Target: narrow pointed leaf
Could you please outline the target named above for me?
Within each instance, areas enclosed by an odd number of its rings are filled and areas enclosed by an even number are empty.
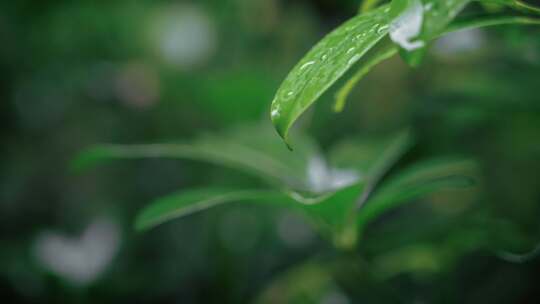
[[[526,13],[530,13],[540,15],[540,7],[532,5],[520,0],[478,0],[478,1],[486,3],[493,3],[508,6],[516,10]]]
[[[418,66],[422,60],[426,52],[427,43],[441,35],[447,27],[466,6],[472,0],[424,0],[423,2],[422,19],[422,29],[416,36],[412,46],[417,46],[419,47],[402,48],[400,54],[404,61],[413,67]],[[411,10],[418,6],[412,0],[398,0],[404,2],[409,1],[409,6],[412,6]],[[419,18],[409,18],[414,21]],[[395,1],[391,4],[395,5]]]
[[[313,154],[319,153],[317,146],[305,138],[300,136],[297,148],[293,153],[284,148],[279,138],[275,136],[270,128],[263,128],[252,126],[236,129],[220,135],[212,136],[206,135],[187,143],[179,144],[116,145],[103,145],[94,147],[82,152],[73,162],[72,167],[77,170],[84,169],[106,161],[122,159],[160,158],[197,160],[240,170],[261,178],[272,184],[285,185],[291,188],[309,190],[306,178],[306,174],[309,157]]]
[[[409,130],[406,130],[397,135],[390,143],[386,149],[382,153],[375,161],[367,173],[366,180],[366,186],[356,204],[357,209],[361,208],[368,199],[379,183],[385,175],[400,159],[409,149],[412,145],[413,141]]]
[[[178,218],[222,204],[232,202],[250,201],[248,202],[274,201],[277,203],[284,203],[295,204],[293,200],[279,192],[274,191],[256,190],[242,190],[206,189],[192,190],[181,192],[158,199],[140,212],[136,219],[135,226],[137,230],[142,230],[149,229],[168,221]]]
[[[533,249],[528,252],[524,253],[516,253],[504,251],[500,251],[497,253],[498,257],[506,261],[513,263],[524,263],[532,260],[540,256],[540,244],[537,244]]]
[[[323,38],[291,71],[278,90],[271,106],[271,117],[274,125],[281,137],[287,140],[289,129],[299,116],[319,98],[323,93],[354,65],[376,44],[388,33],[389,21],[389,5],[384,5],[376,9],[364,14],[354,17]]]
[[[135,225],[136,229],[141,230],[152,228],[160,224],[227,203],[259,203],[296,210],[304,215],[322,235],[336,243],[345,242],[342,238],[343,232],[355,227],[347,227],[346,221],[351,205],[362,189],[362,185],[358,184],[339,190],[332,194],[313,202],[308,202],[280,191],[264,190],[247,190],[213,189],[213,188],[183,191],[160,198],[155,201],[142,210],[137,217]],[[344,240],[350,243],[355,241],[353,234],[353,240]]]
[[[421,40],[430,40],[441,34],[446,28],[466,6],[472,0],[428,0],[424,2],[424,22],[422,32],[419,37]]]
[[[519,16],[483,16],[479,17],[471,18],[469,19],[457,20],[449,26],[445,32],[446,33],[461,31],[484,27],[503,25],[540,25],[540,18],[534,18]]]
[[[425,161],[405,170],[381,185],[381,186],[360,210],[357,219],[360,227],[363,227],[372,220],[384,213],[403,204],[434,192],[449,188],[460,188],[474,186],[474,181],[469,177],[475,168],[475,164],[468,160],[453,160]]]
[[[368,12],[373,9],[378,5],[380,4],[381,0],[363,0],[361,5],[359,9],[359,13],[364,13]]]

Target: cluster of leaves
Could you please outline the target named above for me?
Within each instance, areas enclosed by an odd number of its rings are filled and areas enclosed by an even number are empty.
[[[141,212],[136,222],[137,229],[148,229],[166,221],[229,202],[264,202],[298,210],[308,218],[321,233],[340,248],[350,248],[355,245],[363,228],[380,214],[404,203],[442,188],[468,186],[472,182],[463,174],[470,171],[474,164],[466,160],[423,161],[388,176],[390,171],[411,146],[411,137],[407,131],[375,145],[349,144],[345,150],[335,149],[331,154],[340,154],[339,168],[327,163],[317,147],[309,139],[303,138],[292,152],[282,149],[270,130],[263,128],[245,128],[219,136],[207,136],[186,144],[137,145],[133,146],[110,145],[97,147],[83,153],[76,162],[76,166],[83,167],[103,160],[154,157],[195,159],[230,167],[254,174],[268,182],[269,189],[225,189],[207,188],[184,191],[157,200]],[[472,0],[394,0],[390,3],[379,5],[378,1],[364,1],[361,13],[326,36],[294,67],[279,89],[271,107],[272,121],[279,134],[286,140],[291,126],[320,96],[353,67],[358,70],[337,93],[335,111],[343,109],[346,97],[357,82],[377,64],[399,53],[405,61],[414,66],[419,63],[430,41],[448,32],[483,26],[512,23],[525,24],[540,23],[537,19],[525,16],[481,16],[455,20],[459,14]],[[539,14],[540,10],[516,0],[481,0],[482,4],[506,5],[525,13]]]
[[[269,127],[248,126],[230,131],[222,135],[204,136],[190,143],[182,144],[163,144],[130,146],[116,145],[107,145],[95,147],[81,154],[74,164],[78,168],[85,168],[106,160],[156,157],[190,159],[208,162],[236,169],[261,178],[268,186],[261,189],[227,189],[211,187],[184,191],[157,199],[141,212],[136,221],[136,228],[144,230],[173,219],[212,207],[231,202],[266,203],[296,210],[305,216],[321,234],[340,248],[352,248],[358,239],[358,233],[370,222],[383,213],[404,203],[442,188],[470,186],[472,181],[465,176],[474,169],[474,163],[464,159],[435,159],[416,163],[393,174],[388,173],[412,145],[411,135],[405,131],[390,138],[364,142],[348,141],[338,145],[330,151],[328,158],[323,157],[318,147],[307,138],[303,137],[298,141],[295,151],[288,151]]]
[[[380,0],[363,1],[362,12],[340,26],[325,37],[310,50],[291,71],[284,81],[276,94],[271,107],[271,118],[276,129],[286,142],[289,130],[296,120],[326,91],[352,68],[358,70],[338,91],[336,97],[335,110],[339,111],[343,109],[347,96],[356,83],[375,66],[385,60],[399,53],[406,62],[413,66],[419,63],[430,41],[450,32],[486,26],[506,24],[540,24],[540,20],[527,15],[540,15],[540,9],[518,0],[394,0],[388,4],[384,4],[374,8]],[[525,14],[517,16],[511,15],[494,15],[476,16],[456,19],[459,13],[472,2],[478,2],[484,5],[505,5]]]
[[[141,212],[136,222],[137,229],[147,229],[169,220],[229,202],[264,202],[295,209],[304,214],[320,232],[340,248],[351,248],[357,241],[364,226],[382,213],[413,199],[445,187],[466,186],[472,183],[463,173],[475,166],[468,160],[423,161],[389,176],[389,172],[411,145],[411,137],[407,131],[374,146],[351,144],[341,156],[347,155],[346,170],[328,165],[316,146],[309,140],[304,138],[298,143],[293,153],[280,148],[269,129],[255,128],[255,132],[242,129],[220,136],[206,136],[188,144],[173,144],[128,146],[112,145],[96,147],[83,153],[75,163],[79,167],[109,159],[156,157],[194,159],[235,168],[255,175],[268,182],[269,189],[225,189],[207,188],[184,191],[159,199]],[[537,19],[525,16],[481,16],[455,20],[459,14],[472,0],[394,0],[390,3],[381,5],[376,1],[364,1],[360,14],[343,24],[325,37],[294,67],[277,92],[271,108],[271,118],[279,134],[286,140],[291,126],[325,91],[354,67],[357,71],[336,94],[335,111],[342,111],[347,96],[357,82],[377,64],[399,53],[405,61],[414,66],[419,63],[430,41],[448,32],[483,26],[512,23],[525,24],[540,23]],[[540,10],[517,0],[481,0],[482,4],[506,5],[525,13],[538,14]]]

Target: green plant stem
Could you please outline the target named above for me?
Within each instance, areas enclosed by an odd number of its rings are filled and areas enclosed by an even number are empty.
[[[440,36],[450,33],[455,32],[481,27],[504,25],[518,24],[527,25],[540,25],[540,19],[527,17],[515,16],[488,16],[488,17],[469,19],[471,20],[464,20],[458,21],[450,25]]]
[[[380,3],[380,0],[364,0],[361,5],[359,9],[359,13],[364,13],[369,11],[374,8],[374,7]]]
[[[515,0],[512,6],[516,9],[520,10],[524,12],[532,13],[536,14],[540,14],[540,8],[536,7],[522,1],[518,0]]]
[[[335,96],[336,100],[333,108],[335,112],[341,112],[345,106],[346,100],[352,90],[361,79],[376,65],[385,60],[390,58],[396,54],[399,50],[394,46],[392,46],[387,49],[376,55],[373,59],[362,66],[360,68],[345,84],[344,86],[339,89]]]

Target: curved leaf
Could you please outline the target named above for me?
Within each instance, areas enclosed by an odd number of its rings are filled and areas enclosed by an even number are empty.
[[[310,50],[307,54],[292,70],[281,85],[276,94],[271,106],[271,119],[278,133],[287,142],[289,129],[303,112],[313,104],[321,95],[363,57],[383,38],[388,34],[391,24],[395,18],[399,19],[403,11],[407,12],[410,7],[417,8],[419,4],[418,0],[399,0],[392,3],[392,11],[389,5],[384,5],[366,13],[356,16],[339,27],[325,37]],[[421,7],[423,24],[422,31],[418,38],[425,41],[433,38],[440,34],[470,0],[444,0],[440,1],[428,0]],[[353,77],[340,94],[335,107],[339,110],[348,91],[371,67],[392,55],[392,50],[387,50],[365,60],[357,75]],[[408,29],[407,18],[398,25],[397,29]]]
[[[264,201],[270,201],[290,203],[295,203],[288,197],[277,191],[253,190],[245,190],[239,191],[219,189],[201,189],[185,191],[160,198],[141,211],[137,216],[135,226],[137,230],[143,230],[152,228],[167,221],[185,216],[200,211],[222,204],[230,202],[248,201],[253,202]]]
[[[271,107],[271,118],[276,129],[282,138],[287,139],[289,129],[299,116],[348,70],[360,60],[370,49],[388,33],[389,23],[389,5],[384,5],[376,9],[364,14],[356,16],[342,25],[322,39],[292,70],[281,85],[276,94]]]
[[[438,36],[445,31],[446,28],[456,17],[472,0],[429,0],[424,2],[424,21],[422,31],[419,38],[426,41],[430,40]]]
[[[351,207],[362,188],[361,183],[337,191],[314,201],[306,200],[302,198],[279,191],[265,190],[246,190],[216,189],[210,188],[204,189],[183,191],[167,196],[158,199],[142,210],[137,217],[135,227],[139,230],[145,230],[174,219],[179,218],[223,204],[235,202],[254,203],[264,203],[275,206],[279,206],[297,210],[304,214],[309,221],[317,228],[322,235],[334,241],[337,246],[348,246],[356,240],[354,232],[357,225],[349,226],[347,220]]]
[[[311,260],[298,266],[296,266],[279,275],[259,294],[253,303],[260,304],[318,303],[330,302],[332,301],[325,301],[325,297],[342,291],[333,276],[331,266],[316,260]]]
[[[415,67],[419,65],[425,55],[428,42],[438,37],[444,32],[446,28],[456,17],[472,0],[424,0],[423,2],[422,21],[423,19],[422,29],[416,37],[417,45],[423,44],[422,47],[409,49],[403,48],[401,49],[400,54],[403,60],[411,66]],[[403,2],[408,0],[399,0]]]
[[[513,263],[524,263],[532,260],[540,256],[540,244],[537,244],[533,249],[528,252],[524,253],[516,253],[504,251],[499,251],[497,254],[498,257],[506,261]]]
[[[486,3],[492,3],[509,6],[510,7],[516,10],[527,13],[531,13],[538,14],[540,15],[540,7],[534,6],[523,1],[519,0],[476,0],[478,1]]]
[[[460,188],[474,186],[474,181],[466,174],[474,171],[475,167],[474,163],[468,160],[457,160],[448,160],[426,161],[417,164],[403,171],[383,184],[359,211],[357,220],[361,228],[384,212],[397,207],[405,203],[437,191],[448,188]]]
[[[382,0],[363,0],[362,3],[359,8],[359,13],[365,13],[377,7],[381,1]]]
[[[204,161],[214,164],[237,169],[261,178],[272,184],[285,185],[295,189],[310,190],[306,174],[310,156],[319,154],[317,146],[307,139],[302,137],[296,150],[292,153],[283,146],[279,138],[275,136],[270,128],[263,128],[256,126],[249,126],[244,128],[234,129],[221,135],[212,136],[208,135],[199,138],[191,142],[182,144],[115,145],[103,145],[94,147],[82,152],[72,163],[72,167],[77,170],[87,168],[103,162],[118,159],[163,158],[174,158]]]
[[[366,186],[356,205],[356,209],[360,209],[363,205],[370,197],[370,196],[382,179],[388,172],[401,158],[409,149],[412,145],[412,138],[410,132],[406,130],[397,135],[382,152],[370,168],[366,176]]]
[[[459,31],[466,30],[483,27],[502,25],[540,25],[540,19],[536,18],[525,17],[519,16],[482,16],[468,19],[458,20],[450,25],[446,30],[445,33],[455,32]]]

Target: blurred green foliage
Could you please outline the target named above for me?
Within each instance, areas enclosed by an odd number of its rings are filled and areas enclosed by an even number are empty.
[[[0,183],[0,295],[5,303],[103,303],[134,302],[163,303],[371,303],[537,303],[540,262],[534,254],[521,259],[512,254],[533,252],[540,240],[540,102],[537,92],[540,77],[540,37],[538,28],[509,25],[452,34],[435,42],[417,69],[411,69],[396,57],[376,67],[352,91],[343,113],[332,113],[332,89],[300,121],[297,127],[315,139],[325,156],[369,162],[368,153],[350,152],[350,142],[364,141],[374,152],[381,139],[409,126],[417,142],[389,174],[395,174],[419,160],[444,156],[465,156],[479,163],[476,189],[440,191],[383,215],[366,227],[353,253],[337,250],[314,232],[305,220],[287,209],[265,205],[225,205],[138,234],[132,228],[137,213],[150,201],[180,190],[203,187],[260,188],[265,183],[242,172],[198,162],[166,159],[147,159],[131,163],[115,162],[76,175],[68,165],[78,152],[96,144],[171,143],[192,141],[202,133],[220,134],[231,127],[245,128],[255,122],[269,123],[269,106],[277,87],[286,74],[317,40],[357,12],[360,1],[207,0],[203,1],[18,1],[0,2],[0,133],[2,137]],[[463,14],[472,16],[485,10],[475,2]],[[493,11],[511,15],[511,11],[499,6],[490,6]],[[333,155],[334,147],[342,147],[339,157]],[[216,152],[225,146],[216,140]]]

